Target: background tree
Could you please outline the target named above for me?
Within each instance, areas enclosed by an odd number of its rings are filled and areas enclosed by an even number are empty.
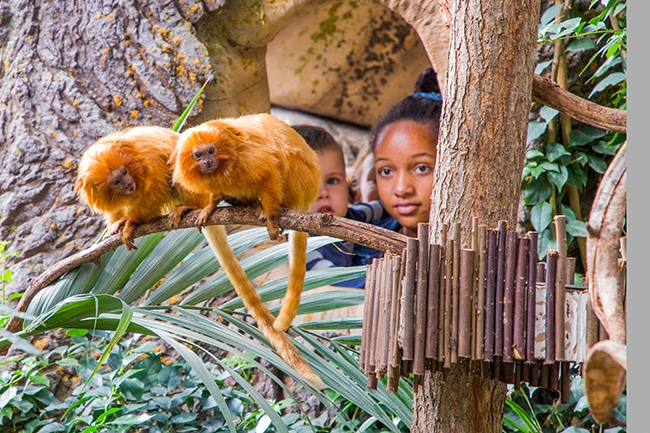
[[[435,172],[430,222],[431,243],[438,242],[443,224],[461,223],[463,244],[469,240],[473,217],[492,228],[500,219],[515,225],[520,191],[520,172],[512,169],[523,165],[526,143],[527,120],[530,107],[540,1],[531,0],[526,2],[502,1],[498,5],[479,2],[453,2],[450,12],[450,52],[447,68],[447,81],[443,96],[444,101]],[[415,394],[413,431],[424,432],[501,432],[506,390],[505,384],[471,373],[467,365],[457,364],[444,373],[427,374],[422,387]]]

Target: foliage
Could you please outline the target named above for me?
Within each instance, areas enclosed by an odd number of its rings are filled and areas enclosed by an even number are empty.
[[[214,259],[211,248],[203,246],[203,235],[195,229],[180,229],[165,234],[157,233],[138,239],[138,251],[127,252],[123,246],[101,257],[101,268],[89,263],[73,270],[39,293],[30,304],[28,311],[35,319],[25,321],[25,329],[17,335],[27,337],[58,328],[116,331],[98,361],[87,366],[89,379],[93,370],[98,374],[103,358],[109,364],[122,336],[132,332],[157,336],[174,349],[185,361],[197,378],[203,383],[222,413],[227,430],[238,431],[242,418],[228,414],[228,400],[231,390],[214,381],[214,372],[207,367],[209,363],[217,365],[244,389],[277,431],[290,431],[289,426],[266,399],[252,388],[248,380],[251,373],[231,368],[223,358],[225,351],[249,362],[284,389],[296,409],[300,406],[293,390],[261,363],[260,359],[267,361],[312,393],[324,406],[337,415],[336,423],[342,429],[353,429],[354,421],[344,412],[337,413],[335,403],[327,396],[336,395],[351,402],[380,428],[396,432],[409,428],[411,412],[411,388],[404,380],[398,394],[392,394],[380,389],[369,394],[365,389],[366,379],[349,347],[334,340],[324,342],[320,335],[299,326],[293,328],[305,343],[296,342],[314,369],[331,389],[325,394],[310,387],[270,348],[259,330],[246,321],[238,298],[217,302],[217,307],[208,307],[202,304],[231,291],[233,287]],[[251,281],[288,261],[288,242],[263,249],[256,246],[269,238],[265,228],[253,228],[230,234],[229,242],[236,254],[247,252],[247,257],[240,261]],[[310,291],[322,286],[365,275],[365,267],[308,271],[299,315],[323,311],[322,294],[310,295]],[[363,291],[337,291],[326,308],[339,308],[363,302]],[[286,276],[262,285],[257,289],[265,301],[280,299],[286,290]],[[327,237],[310,237],[308,249],[312,250],[335,240]],[[114,375],[113,381],[128,380],[127,376]],[[333,320],[330,325],[335,329],[340,325]],[[317,427],[307,426],[313,432]]]
[[[591,126],[572,124],[568,142],[550,133],[558,119],[558,111],[548,107],[542,107],[537,118],[529,122],[528,141],[537,144],[526,154],[526,163],[522,176],[522,186],[524,193],[524,205],[530,206],[530,226],[539,233],[538,255],[543,259],[547,249],[555,248],[555,238],[552,223],[554,215],[565,215],[567,220],[568,244],[570,250],[576,238],[584,238],[587,234],[582,209],[590,206],[589,192],[594,191],[600,178],[618,149],[625,140],[625,134],[607,132]],[[627,9],[625,0],[593,0],[587,11],[579,11],[577,7],[570,10],[578,16],[562,16],[563,4],[553,4],[542,14],[538,30],[540,44],[567,40],[566,52],[579,56],[583,53],[593,52],[582,69],[580,75],[593,72],[584,85],[590,89],[587,98],[597,97],[597,103],[608,107],[626,109],[626,74]],[[538,63],[536,72],[542,74],[552,64],[551,60]],[[556,43],[555,49],[561,49]]]
[[[519,390],[511,389],[506,400],[506,408],[504,416],[504,433],[625,433],[626,429],[622,427],[611,427],[607,428],[594,421],[588,409],[588,404],[584,389],[583,377],[577,376],[572,377],[569,404],[561,404],[558,398],[547,401],[542,401],[546,398],[538,396],[550,393],[548,391],[540,388],[522,386]],[[626,394],[624,393],[620,398],[616,411],[617,418],[624,421],[626,417]]]
[[[115,432],[134,431],[161,432],[214,432],[227,431],[226,419],[206,386],[187,362],[182,359],[170,359],[159,344],[145,337],[123,339],[111,352],[106,364],[90,379],[106,347],[109,336],[105,331],[94,332],[91,340],[85,330],[71,332],[71,345],[62,345],[45,356],[18,358],[8,361],[0,377],[0,426],[24,432]],[[270,416],[232,376],[232,372],[236,371],[252,379],[255,366],[248,358],[230,357],[223,360],[223,367],[207,361],[206,365],[216,385],[222,389],[229,415],[241,421],[237,431],[275,432],[280,430],[272,425]],[[282,415],[282,411],[293,408],[293,402],[288,399],[277,402],[270,402],[267,409],[273,410],[292,432],[311,431],[323,432],[350,431],[342,425],[327,423],[331,413],[325,412],[318,418],[310,420],[296,411]],[[71,392],[61,402],[52,391],[53,385],[48,377],[53,369],[65,371],[62,381],[71,384]],[[348,413],[350,420],[356,425],[366,422],[369,433],[382,431],[368,427],[372,418],[357,408],[356,414]],[[347,411],[355,406],[331,390],[335,406]]]

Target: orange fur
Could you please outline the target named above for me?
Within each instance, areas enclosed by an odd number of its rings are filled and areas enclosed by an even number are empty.
[[[209,196],[209,202],[200,213],[198,223],[203,224],[221,201],[226,198],[244,204],[260,206],[266,217],[270,239],[277,239],[279,235],[278,214],[281,207],[290,207],[307,211],[311,203],[316,197],[320,180],[320,168],[317,156],[300,135],[285,123],[267,114],[260,114],[209,121],[183,132],[170,159],[173,166],[173,185],[191,193]],[[290,273],[287,294],[279,315],[275,320],[241,267],[228,244],[223,226],[207,226],[204,233],[218,260],[234,287],[267,339],[290,366],[319,389],[325,387],[320,378],[309,366],[285,333],[296,314],[304,282],[306,267],[307,232],[291,232]],[[204,158],[197,158],[197,151],[203,152]],[[202,169],[203,162],[211,168]]]
[[[123,239],[128,249],[135,248],[132,237],[134,226],[149,221],[170,211],[169,217],[173,227],[177,224],[184,211],[190,208],[205,207],[208,203],[208,195],[187,191],[180,186],[172,187],[170,180],[175,160],[170,157],[180,135],[170,129],[158,127],[137,127],[113,133],[101,138],[84,153],[79,164],[78,176],[75,182],[75,189],[80,199],[87,203],[92,210],[104,214],[106,221],[114,228],[124,224]],[[273,317],[266,307],[248,279],[228,244],[224,226],[205,227],[205,235],[217,259],[247,305],[262,305],[252,309],[254,317],[266,336],[284,360],[295,370],[318,388],[325,387],[320,378],[310,367],[285,333],[273,330]],[[134,193],[125,195],[108,185],[112,170],[122,166],[127,167],[135,185]]]
[[[200,214],[199,223],[205,222],[221,200],[233,198],[242,203],[259,205],[267,220],[267,227],[271,240],[279,237],[278,215],[281,207],[307,210],[317,195],[320,179],[320,169],[318,157],[299,134],[284,122],[268,114],[257,114],[209,121],[189,129],[182,133],[172,157],[176,161],[173,173],[173,183],[195,193],[210,195],[210,202]],[[275,330],[284,331],[289,327],[297,312],[303,287],[306,268],[306,247],[308,234],[303,232],[292,232],[290,236],[291,245],[289,283],[282,307],[273,325]],[[258,306],[246,306],[250,310]]]
[[[180,134],[166,128],[151,126],[140,126],[109,134],[101,138],[87,149],[79,162],[78,175],[74,184],[75,190],[82,201],[86,202],[93,211],[102,213],[113,234],[123,226],[123,240],[127,249],[134,249],[132,234],[136,226],[165,214],[174,206],[180,203],[178,194],[171,186],[171,176],[168,164],[168,160]],[[111,172],[121,166],[127,167],[136,189],[130,194],[125,194],[110,185]]]

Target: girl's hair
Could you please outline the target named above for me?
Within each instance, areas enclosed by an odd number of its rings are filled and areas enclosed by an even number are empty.
[[[292,128],[298,132],[305,140],[307,143],[315,152],[320,153],[327,150],[337,150],[342,153],[342,149],[340,145],[328,131],[321,127],[313,125],[301,124],[292,126]]]
[[[391,107],[387,113],[374,124],[370,131],[370,147],[374,151],[378,136],[384,128],[388,125],[401,120],[410,120],[427,126],[436,138],[438,135],[440,118],[442,107],[442,100],[436,72],[430,67],[420,73],[417,79],[412,93]]]

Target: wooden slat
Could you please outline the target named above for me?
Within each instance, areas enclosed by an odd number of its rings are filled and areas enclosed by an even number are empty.
[[[503,303],[503,316],[502,320],[503,332],[503,343],[502,352],[504,362],[513,362],[513,342],[514,320],[515,277],[517,264],[518,240],[516,232],[508,230],[506,240],[505,264]]]
[[[529,252],[530,240],[526,238],[519,239],[517,257],[517,267],[515,275],[514,317],[513,328],[513,357],[517,360],[522,360],[526,358],[525,347],[526,313],[526,298],[527,280],[529,276],[528,268],[529,262]]]
[[[441,267],[440,259],[441,251],[440,245],[430,244],[429,263],[429,276],[427,304],[427,319],[425,357],[437,361],[438,359],[438,344],[439,334],[438,325],[440,281]]]
[[[496,300],[497,250],[498,252],[497,241],[497,232],[492,229],[488,229],[487,266],[486,293],[485,312],[484,360],[489,362],[493,361],[495,344]]]
[[[427,311],[428,302],[427,298],[428,290],[427,292],[429,264],[429,249],[428,236],[429,228],[428,224],[418,223],[418,261],[416,291],[415,302],[415,324],[414,347],[413,373],[417,375],[424,375],[425,371],[425,359]]]
[[[403,342],[403,350],[402,359],[412,361],[414,358],[414,311],[415,285],[417,261],[417,249],[418,251],[417,239],[410,237],[407,241],[406,270],[403,285],[403,295],[402,316],[404,333]]]
[[[460,273],[459,308],[458,313],[459,317],[458,340],[458,357],[470,358],[471,354],[472,330],[472,306],[473,302],[472,298],[474,267],[474,250],[468,249],[462,249],[460,260]]]

